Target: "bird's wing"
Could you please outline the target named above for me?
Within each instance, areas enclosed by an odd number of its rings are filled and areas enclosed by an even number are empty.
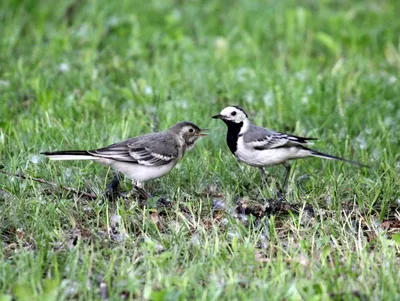
[[[260,127],[252,126],[248,132],[243,135],[244,142],[254,148],[259,150],[268,149],[278,148],[287,146],[287,147],[299,145],[299,146],[308,144],[308,140],[315,140],[318,138],[309,138],[292,135],[287,134],[273,131]]]
[[[257,150],[270,149],[281,147],[286,145],[289,141],[286,135],[282,135],[277,133],[278,134],[269,134],[260,138],[246,142],[248,145]]]
[[[122,162],[134,163],[147,166],[161,166],[169,163],[175,160],[179,157],[179,153],[178,146],[173,137],[166,133],[155,133],[134,138],[99,149],[88,152],[95,156]]]

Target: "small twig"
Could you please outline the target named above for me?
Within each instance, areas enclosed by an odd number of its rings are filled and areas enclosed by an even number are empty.
[[[23,173],[12,174],[4,170],[0,170],[0,173],[2,173],[8,176],[22,178],[20,179],[29,180],[49,185],[55,188],[60,188],[65,191],[69,192],[84,198],[92,200],[97,198],[97,195],[94,193],[89,193],[81,191],[78,190],[73,188],[59,185],[53,182],[50,182],[46,180],[40,178],[36,178],[22,174]]]

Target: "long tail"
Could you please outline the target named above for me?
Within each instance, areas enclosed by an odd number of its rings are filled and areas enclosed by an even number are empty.
[[[69,151],[45,152],[40,153],[46,156],[51,160],[91,160],[95,158],[87,151],[81,150],[73,150]]]
[[[342,158],[327,154],[317,151],[310,149],[309,149],[311,152],[311,156],[327,159],[334,160],[342,161],[348,163],[355,165],[359,167],[368,167],[368,166],[356,161],[354,161]]]

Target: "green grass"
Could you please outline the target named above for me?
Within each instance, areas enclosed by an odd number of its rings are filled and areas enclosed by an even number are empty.
[[[101,196],[93,201],[78,199],[56,191],[47,185],[0,174],[0,242],[0,300],[97,300],[102,298],[100,283],[105,283],[109,299],[190,300],[400,300],[400,249],[399,224],[400,174],[400,1],[377,1],[174,1],[170,0],[138,1],[25,1],[5,0],[0,3],[0,166],[10,173],[22,173],[83,190],[91,189]],[[236,195],[260,204],[258,170],[238,164],[225,145],[226,126],[210,117],[229,104],[239,104],[248,111],[254,123],[289,133],[321,137],[315,145],[316,149],[366,163],[372,167],[365,170],[337,162],[312,159],[297,162],[291,177],[288,201],[293,204],[314,206],[315,217],[311,218],[305,213],[278,214],[260,219],[250,216],[243,222],[234,212]],[[88,162],[50,162],[39,156],[40,151],[100,147],[130,137],[167,128],[180,120],[189,120],[211,131],[211,135],[199,143],[169,175],[148,184],[148,191],[171,199],[172,207],[161,212],[150,205],[143,208],[134,200],[107,201],[102,192],[111,176],[107,168]],[[270,168],[270,187],[261,193],[267,198],[272,197],[283,168]],[[212,215],[212,200],[223,199],[225,210]],[[215,188],[219,196],[208,196],[205,191]],[[123,189],[130,189],[129,181],[125,181]]]

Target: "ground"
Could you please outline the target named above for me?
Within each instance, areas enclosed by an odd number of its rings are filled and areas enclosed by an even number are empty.
[[[0,165],[5,174],[0,174],[0,300],[99,300],[103,299],[172,300],[400,300],[400,253],[400,135],[400,1],[377,1],[184,1],[160,0],[138,1],[26,1],[2,0],[0,4]],[[107,199],[103,191],[113,175],[108,168],[88,162],[50,162],[38,154],[42,151],[95,148],[142,134],[165,129],[181,120],[189,120],[210,131],[210,136],[202,140],[169,175],[148,183],[147,187],[156,197],[145,204],[135,199]],[[361,169],[348,164],[315,158],[294,162],[286,202],[274,201],[277,181],[282,178],[284,167],[268,168],[268,187],[261,189],[258,169],[239,164],[230,153],[225,141],[226,129],[223,123],[210,118],[228,105],[242,105],[254,123],[280,131],[321,138],[313,144],[316,149],[367,164],[369,168]],[[60,187],[70,187],[96,197],[81,196]],[[125,179],[120,190],[128,191],[132,185]],[[52,185],[35,181],[30,176],[56,184]]]

